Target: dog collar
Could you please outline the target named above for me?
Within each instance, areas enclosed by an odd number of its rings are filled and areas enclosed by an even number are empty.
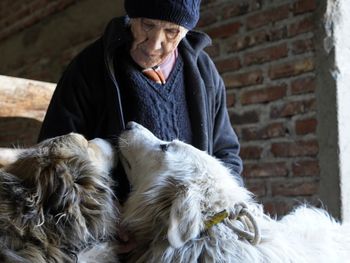
[[[229,217],[229,213],[225,210],[222,211],[217,213],[212,216],[207,220],[204,222],[205,226],[205,230],[207,230],[213,226],[218,224],[222,222],[225,219]]]
[[[222,222],[227,218],[231,219],[227,221],[227,226],[232,230],[242,239],[249,241],[253,245],[258,245],[261,241],[261,235],[259,227],[252,213],[248,209],[247,205],[244,203],[239,203],[235,205],[234,210],[231,214],[224,210],[215,214],[208,219],[204,222],[205,230],[209,229],[213,226]],[[236,220],[240,221],[243,225],[243,229],[236,226],[231,222],[231,220],[235,221]]]

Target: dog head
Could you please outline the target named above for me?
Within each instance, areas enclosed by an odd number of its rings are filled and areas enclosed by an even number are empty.
[[[114,155],[111,145],[102,139],[96,139],[89,141],[79,134],[72,133],[70,134],[48,139],[29,149],[21,149],[0,151],[0,155],[8,154],[9,158],[1,158],[12,161],[1,169],[2,182],[3,186],[1,190],[7,194],[9,200],[7,209],[17,211],[13,216],[18,229],[35,229],[39,240],[46,238],[71,242],[77,242],[76,246],[80,246],[79,242],[105,238],[108,233],[114,233],[113,227],[116,223],[117,212],[114,202],[114,196],[111,188],[112,182],[109,176],[109,171],[113,165]],[[11,208],[10,204],[17,207]]]
[[[177,140],[171,142],[161,141],[145,128],[133,122],[127,125],[127,130],[120,135],[119,146],[121,154],[120,158],[122,162],[132,186],[132,192],[125,206],[125,222],[134,232],[137,239],[147,239],[147,235],[152,237],[166,233],[170,245],[176,248],[180,247],[188,241],[197,237],[204,229],[206,220],[212,215],[232,206],[234,202],[250,198],[250,193],[239,185],[226,167],[218,160],[204,152],[197,149],[192,146]],[[167,229],[162,229],[163,225]]]

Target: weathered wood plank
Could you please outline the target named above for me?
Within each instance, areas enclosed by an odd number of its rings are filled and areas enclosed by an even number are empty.
[[[0,76],[0,117],[24,117],[39,120],[37,121],[42,121],[45,115],[47,108],[56,85],[56,84],[17,78],[4,76]]]

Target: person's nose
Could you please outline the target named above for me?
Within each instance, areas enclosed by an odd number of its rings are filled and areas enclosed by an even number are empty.
[[[162,31],[160,30],[154,30],[153,32],[149,32],[147,42],[147,48],[149,52],[157,51],[162,49],[163,44],[164,40],[164,35]]]

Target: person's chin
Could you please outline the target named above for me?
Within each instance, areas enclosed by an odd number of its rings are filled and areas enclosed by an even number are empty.
[[[160,63],[154,62],[151,60],[138,60],[136,61],[135,61],[140,67],[145,68],[150,68],[158,65]]]
[[[156,66],[160,64],[161,62],[161,58],[158,56],[153,56],[147,55],[141,52],[136,52],[134,53],[135,54],[131,53],[131,56],[135,63],[139,65],[140,67],[144,68],[148,68]]]

